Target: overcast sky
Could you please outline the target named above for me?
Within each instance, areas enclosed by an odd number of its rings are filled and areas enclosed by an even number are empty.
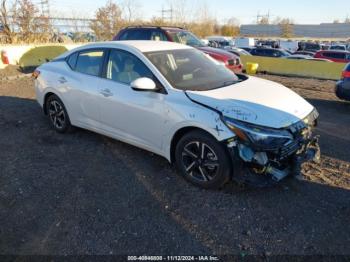
[[[311,0],[294,1],[270,0],[245,0],[241,1],[235,0],[187,0],[187,9],[193,9],[197,5],[201,5],[204,1],[208,7],[209,12],[221,22],[228,18],[235,17],[243,24],[252,23],[256,21],[257,13],[264,14],[270,13],[272,20],[279,16],[293,18],[296,23],[301,23],[316,24],[324,22],[332,22],[336,19],[343,21],[350,13],[349,0],[333,0],[329,1]],[[106,0],[49,0],[51,4],[51,9],[52,13],[66,16],[68,17],[73,15],[77,16],[92,17],[96,9],[106,3]],[[142,14],[142,18],[147,19],[153,16],[161,16],[161,12],[162,7],[166,8],[170,0],[149,0],[145,1],[139,0],[135,0],[139,4],[140,14]],[[38,2],[41,0],[36,0],[33,2]],[[120,0],[115,2],[122,2]]]

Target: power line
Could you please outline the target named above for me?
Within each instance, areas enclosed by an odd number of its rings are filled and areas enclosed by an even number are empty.
[[[172,6],[172,4],[169,9],[164,9],[164,8],[163,6],[161,12],[160,10],[162,17],[163,22],[165,20],[166,20],[170,21],[172,24],[174,17],[174,10]]]

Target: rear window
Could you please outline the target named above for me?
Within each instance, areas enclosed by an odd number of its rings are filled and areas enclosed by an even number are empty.
[[[103,56],[104,52],[101,50],[96,50],[94,51],[87,51],[79,53],[77,60],[77,62],[75,67],[75,71],[86,74],[94,76],[99,76],[102,68],[103,60]]]
[[[146,30],[139,29],[135,30],[128,30],[124,32],[120,38],[120,40],[151,40],[152,36],[152,34],[151,30]]]
[[[309,50],[320,50],[321,48],[322,47],[318,44],[307,43],[306,42],[305,47],[304,49]]]

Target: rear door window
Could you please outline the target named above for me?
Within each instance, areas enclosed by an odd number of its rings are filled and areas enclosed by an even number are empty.
[[[158,30],[152,30],[151,33],[151,37],[150,39],[154,41],[168,41],[167,37],[166,36],[162,31]]]
[[[79,53],[76,64],[75,71],[86,74],[94,76],[99,76],[101,72],[103,63],[104,51],[102,50],[93,50],[89,51],[83,51]]]

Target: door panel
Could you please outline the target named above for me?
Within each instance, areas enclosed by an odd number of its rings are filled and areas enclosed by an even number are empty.
[[[69,103],[73,115],[72,116],[74,122],[79,125],[87,125],[96,128],[100,125],[100,121],[99,88],[101,83],[101,79],[100,77],[102,70],[104,55],[104,50],[88,50],[79,53],[77,57],[76,65],[69,70],[69,74],[65,76],[67,91],[65,95],[66,99]]]
[[[134,91],[130,86],[112,81],[107,79],[103,81],[102,88],[104,91],[108,90],[110,96],[100,95],[101,114],[102,128],[107,131],[128,140],[130,140],[137,144],[142,144],[151,147],[155,147],[158,151],[161,147],[161,138],[163,134],[164,118],[164,110],[163,103],[164,95],[156,92],[142,92]]]
[[[136,144],[146,146],[147,148],[160,150],[161,146],[161,138],[163,134],[163,127],[165,123],[164,108],[164,94],[153,92],[145,92],[135,91],[130,87],[130,83],[140,77],[147,77],[155,80],[152,73],[140,59],[130,53],[120,50],[112,49],[107,60],[106,73],[106,79],[103,79],[99,90],[99,97],[101,109],[101,119],[103,129]]]

